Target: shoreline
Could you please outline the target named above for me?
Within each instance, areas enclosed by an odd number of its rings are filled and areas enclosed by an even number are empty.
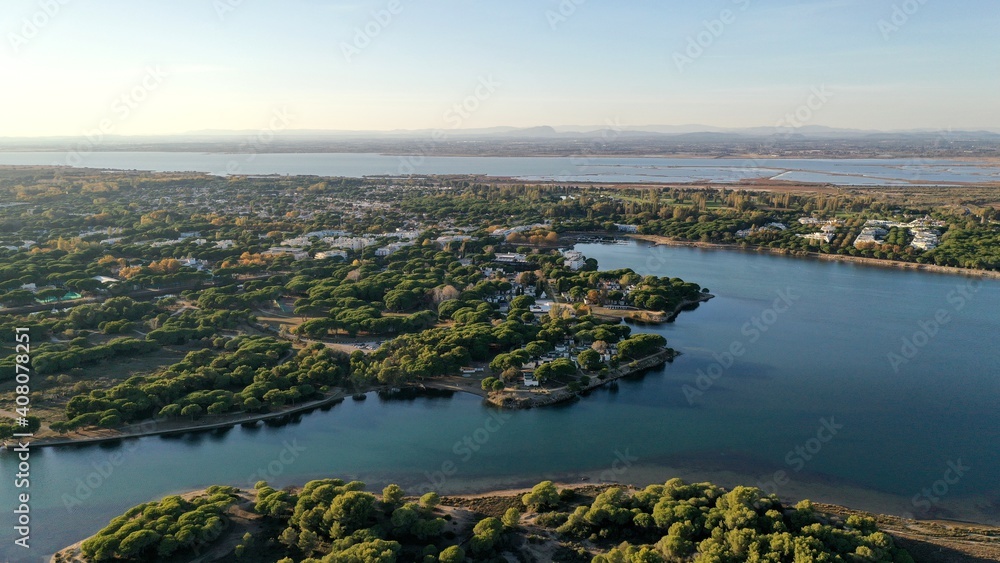
[[[340,389],[328,396],[283,410],[247,416],[220,415],[229,419],[187,426],[157,429],[164,422],[155,419],[131,425],[124,430],[107,430],[116,433],[102,436],[54,439],[44,438],[31,442],[32,446],[41,448],[92,445],[134,438],[177,435],[231,428],[238,425],[278,419],[337,404],[350,396],[383,390],[385,386],[377,386],[348,393],[345,389]],[[615,369],[604,381],[595,377],[595,382],[575,392],[570,392],[563,388],[557,389],[558,393],[546,396],[546,400],[539,401],[534,397],[517,401],[514,406],[506,405],[504,401],[498,401],[475,384],[479,380],[462,378],[455,376],[441,376],[429,381],[414,382],[402,385],[401,389],[413,389],[423,391],[434,390],[464,393],[479,397],[494,407],[521,410],[558,404],[573,400],[583,394],[639,372],[666,364],[681,353],[667,348],[652,355]],[[654,324],[672,323],[684,311],[691,307],[708,301],[716,296],[702,293],[696,300],[685,300],[678,304],[665,320]],[[9,445],[5,440],[1,445],[5,448]],[[142,429],[152,425],[151,431]],[[126,429],[140,429],[137,433]],[[467,380],[470,384],[464,385]]]
[[[698,241],[688,241],[657,235],[628,234],[623,236],[628,238],[652,243],[657,246],[666,246],[687,247],[718,250],[764,253],[795,258],[805,258],[829,261],[854,263],[868,266],[909,270],[970,277],[979,277],[993,279],[1000,279],[1000,271],[973,269],[879,259],[873,258],[811,252],[803,254],[798,254],[782,249],[775,249],[767,247],[745,247],[735,244],[709,243]]]
[[[510,410],[526,410],[559,404],[575,400],[584,394],[598,388],[609,385],[620,379],[663,365],[673,360],[680,353],[670,348],[664,348],[656,353],[611,370],[604,379],[594,376],[591,383],[577,391],[571,391],[566,387],[562,387],[540,396],[530,391],[516,390],[513,395],[507,392],[491,393],[486,397],[486,402],[498,408]]]
[[[155,428],[164,422],[156,419],[131,425],[125,428],[139,428],[138,432],[124,430],[105,429],[115,434],[88,437],[51,439],[43,438],[31,442],[32,447],[41,448],[84,446],[155,436],[167,436],[206,432],[230,428],[248,423],[259,423],[309,412],[341,403],[348,397],[385,390],[383,385],[349,393],[342,389],[328,396],[283,410],[202,423],[191,426],[182,426],[170,428]],[[573,393],[560,394],[556,400],[531,405],[542,406],[568,401],[583,393],[646,369],[666,363],[680,353],[670,349],[666,349],[653,355],[637,361],[644,367],[619,367],[616,374]],[[483,399],[486,403],[501,408],[510,408],[494,402],[490,395],[477,386],[478,380],[469,379],[470,385],[460,385],[467,380],[458,381],[458,376],[400,385],[399,389],[411,389],[419,391],[435,390],[469,394]],[[650,366],[644,364],[655,360],[661,360]],[[12,444],[4,441],[2,447],[8,447]],[[514,408],[521,411],[532,406]],[[152,425],[151,430],[141,430]]]
[[[127,428],[141,428],[152,425],[154,429],[134,432],[110,430],[118,433],[113,435],[89,437],[73,439],[71,438],[52,440],[45,438],[31,442],[31,447],[38,448],[90,445],[144,437],[177,435],[195,432],[204,432],[229,428],[247,423],[255,423],[282,418],[336,404],[346,399],[347,393],[342,389],[328,396],[283,410],[259,414],[251,416],[244,416],[189,426],[171,428],[155,429],[163,421],[153,420],[131,425]]]

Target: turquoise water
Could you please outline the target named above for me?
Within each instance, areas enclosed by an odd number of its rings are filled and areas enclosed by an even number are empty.
[[[960,182],[979,183],[1000,181],[1000,166],[983,163],[938,159],[744,159],[573,157],[474,157],[400,156],[373,154],[313,153],[277,153],[243,154],[175,152],[89,152],[90,146],[71,152],[0,152],[0,165],[65,165],[79,167],[180,172],[191,171],[215,174],[263,174],[361,177],[365,176],[423,174],[480,174],[540,181],[646,183],[691,183],[698,182],[733,183],[754,179],[778,177],[792,181],[818,182],[840,185],[952,184]]]
[[[996,338],[1000,315],[1000,283],[989,280],[970,288],[971,278],[728,251],[652,247],[644,243],[577,246],[606,269],[630,267],[644,274],[678,276],[707,286],[717,297],[671,325],[645,329],[662,333],[683,354],[672,364],[562,407],[500,414],[468,395],[353,399],[281,427],[235,428],[225,433],[133,440],[117,445],[35,451],[32,458],[33,557],[86,537],[128,506],[169,494],[223,482],[246,487],[262,477],[281,486],[329,476],[357,478],[376,486],[398,481],[413,492],[429,485],[447,492],[467,492],[530,484],[547,477],[567,481],[614,479],[635,483],[660,482],[677,475],[729,484],[759,483],[787,497],[828,501],[887,512],[942,516],[1000,522],[996,502],[1000,491],[1000,350]],[[0,492],[0,559],[32,560],[12,544],[13,489],[7,482],[16,462],[8,451],[0,457],[5,483]],[[936,484],[956,461],[970,467],[934,504],[919,495]],[[894,369],[888,354],[902,352],[904,336],[922,344],[910,360]],[[949,320],[927,339],[913,336],[942,309]],[[715,355],[734,348],[744,351],[729,367],[720,368]],[[697,387],[699,372],[718,375],[708,386]],[[790,482],[775,484],[776,471],[784,471]],[[823,429],[822,418],[833,424],[835,436]],[[89,480],[95,492],[81,488]]]

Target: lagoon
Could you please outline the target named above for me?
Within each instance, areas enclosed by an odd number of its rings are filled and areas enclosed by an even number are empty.
[[[221,175],[241,174],[314,175],[343,177],[470,174],[538,181],[630,183],[708,183],[729,184],[751,180],[772,179],[851,186],[928,185],[953,185],[968,183],[1000,182],[1000,165],[993,163],[944,159],[791,159],[612,157],[446,157],[439,156],[327,153],[230,153],[168,152],[95,152],[88,146],[75,151],[61,152],[0,151],[0,165],[72,166],[89,168],[170,172],[198,172]]]

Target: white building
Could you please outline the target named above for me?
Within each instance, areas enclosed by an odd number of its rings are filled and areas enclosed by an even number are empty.
[[[273,247],[261,253],[265,256],[276,256],[291,255],[296,261],[309,259],[309,254],[301,248],[287,247]]]
[[[880,227],[871,226],[869,227],[865,227],[855,240],[854,245],[856,247],[867,244],[881,244],[884,236],[888,234],[887,230]]]
[[[331,259],[336,257],[340,257],[346,260],[347,256],[346,251],[342,250],[332,250],[328,251],[323,251],[315,253],[315,259],[318,260]]]
[[[568,251],[564,253],[565,261],[565,266],[570,269],[576,271],[582,269],[586,264],[586,258],[580,251]]]
[[[520,253],[502,253],[496,254],[495,261],[503,263],[527,263],[527,255]]]
[[[346,249],[358,252],[369,246],[372,246],[376,244],[376,239],[368,237],[327,237],[322,239],[323,242],[328,244],[333,247]]]
[[[814,240],[816,241],[828,243],[832,242],[835,237],[833,233],[822,232],[803,235],[799,235],[799,237],[809,240]]]
[[[207,265],[205,261],[197,259],[190,257],[179,260],[181,266],[186,267],[193,268],[199,271],[204,271]]]
[[[413,246],[416,243],[410,242],[395,242],[397,243],[392,243],[384,247],[380,248],[375,251],[376,256],[383,257],[389,256],[394,253],[405,247]]]

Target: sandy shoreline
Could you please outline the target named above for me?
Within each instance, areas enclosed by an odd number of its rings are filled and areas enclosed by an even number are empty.
[[[733,244],[708,243],[697,241],[680,240],[657,235],[648,235],[632,234],[625,237],[653,243],[657,245],[701,248],[708,249],[764,253],[797,258],[808,258],[829,261],[848,262],[877,267],[890,268],[983,278],[1000,279],[1000,272],[996,271],[971,269],[877,259],[873,258],[816,253],[796,254],[780,249],[775,249],[764,247],[743,247]]]

